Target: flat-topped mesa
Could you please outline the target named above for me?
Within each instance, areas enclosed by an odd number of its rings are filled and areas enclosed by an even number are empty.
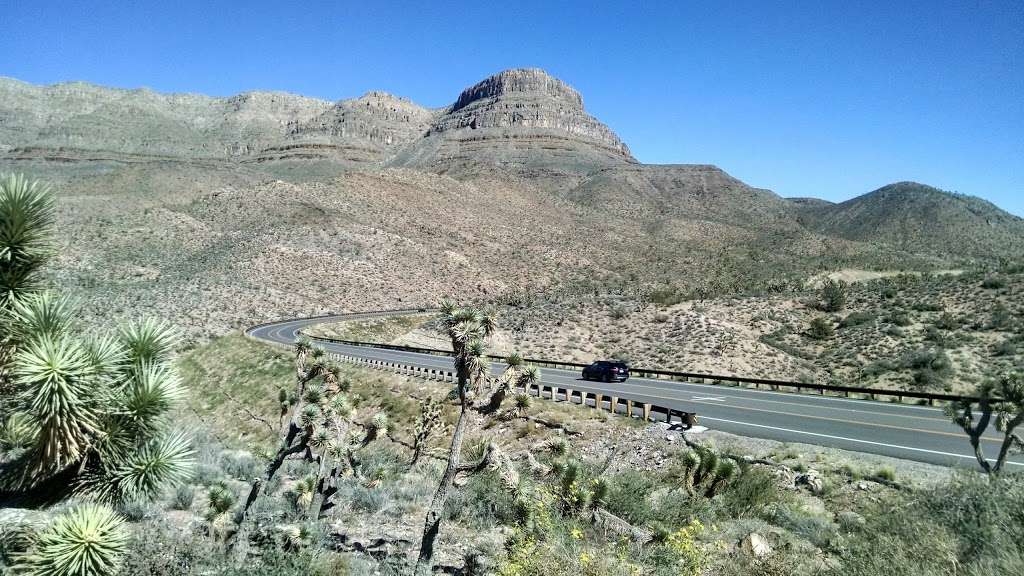
[[[463,91],[456,102],[445,111],[433,124],[430,130],[432,135],[459,130],[506,129],[501,134],[514,138],[520,130],[553,136],[563,135],[601,147],[628,160],[633,160],[628,147],[606,126],[585,112],[581,95],[567,84],[539,69],[511,69],[492,76]]]

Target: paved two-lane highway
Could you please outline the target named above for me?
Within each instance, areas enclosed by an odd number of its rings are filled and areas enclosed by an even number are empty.
[[[978,467],[964,432],[948,420],[939,408],[751,389],[717,385],[635,378],[623,383],[604,383],[583,381],[577,372],[544,368],[542,374],[543,384],[622,397],[699,414],[701,425],[739,435],[789,442],[800,442],[952,466]],[[366,359],[396,362],[431,369],[452,370],[452,359],[433,355],[324,342],[319,343],[328,351]],[[251,337],[279,344],[294,344],[300,330],[319,323],[394,315],[393,311],[290,320],[254,327],[247,332]],[[987,456],[995,456],[1001,440],[993,429],[982,441]],[[1007,465],[1010,471],[1024,470],[1024,457],[1012,457]],[[495,371],[500,373],[500,365],[495,364]]]

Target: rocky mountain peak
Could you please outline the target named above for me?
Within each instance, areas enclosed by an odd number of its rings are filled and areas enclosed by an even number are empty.
[[[448,158],[466,153],[465,143],[472,142],[480,158],[488,162],[495,160],[495,155],[523,164],[534,164],[536,159],[530,160],[523,155],[545,150],[562,149],[574,157],[587,156],[586,165],[593,167],[633,160],[628,148],[612,130],[586,112],[580,94],[564,82],[551,76],[539,68],[505,70],[462,91],[456,102],[443,111],[432,124],[428,135],[445,137],[461,149],[457,154],[453,149],[444,153]],[[507,154],[512,149],[518,150],[512,157]],[[551,157],[550,152],[540,156]]]
[[[551,76],[540,68],[507,69],[487,78],[463,91],[450,110],[457,111],[479,100],[494,97],[513,95],[524,95],[545,97],[560,101],[580,110],[584,109],[582,99],[578,92],[562,81]]]

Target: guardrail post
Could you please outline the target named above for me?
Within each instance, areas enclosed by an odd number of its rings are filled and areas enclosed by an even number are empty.
[[[650,403],[643,403],[643,415],[644,421],[650,421],[651,409],[652,407]]]
[[[633,401],[628,399],[626,401],[626,415],[631,418],[632,418],[633,414]]]
[[[612,396],[611,398],[610,405],[610,412],[613,414],[617,414],[617,408],[619,400],[620,399],[616,396]]]
[[[600,410],[602,409],[603,402],[604,398],[603,394],[595,394],[595,409]]]

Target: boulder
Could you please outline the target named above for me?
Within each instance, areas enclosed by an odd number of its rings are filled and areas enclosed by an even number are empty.
[[[744,553],[755,558],[762,558],[772,554],[772,548],[767,539],[757,532],[752,532],[742,539],[740,546]]]

